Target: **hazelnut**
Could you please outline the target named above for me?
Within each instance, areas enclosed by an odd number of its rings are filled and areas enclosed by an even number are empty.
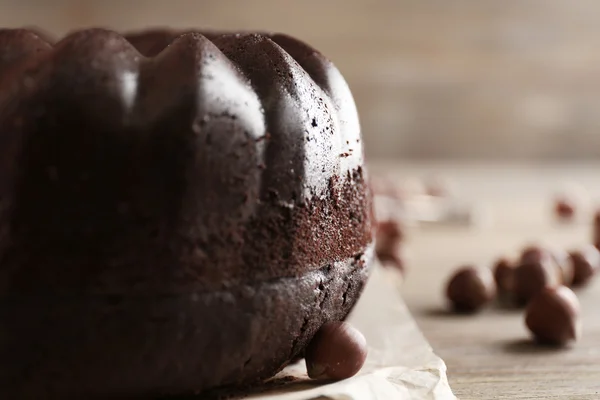
[[[522,250],[520,258],[520,263],[525,263],[538,262],[545,258],[550,257],[550,252],[545,248],[541,246],[537,245],[530,245]]]
[[[595,246],[589,245],[582,248],[582,249],[570,252],[570,259],[574,269],[573,286],[582,286],[588,283],[598,270],[600,267],[600,251]]]
[[[405,272],[406,264],[406,255],[405,249],[402,243],[396,242],[393,246],[393,250],[388,253],[380,255],[378,258],[382,266],[387,268],[387,267],[395,269],[403,273]]]
[[[452,305],[455,310],[461,312],[473,312],[480,309],[494,298],[496,294],[496,288],[493,275],[489,269],[471,267],[467,266],[456,271],[449,281],[447,287],[446,294]]]
[[[580,308],[578,299],[571,289],[564,286],[549,288],[545,288],[534,297],[526,308],[525,321],[527,327],[532,333],[538,342],[548,344],[559,345],[563,345],[571,341],[577,340],[581,334],[581,329]]]
[[[387,221],[382,221],[377,224],[377,235],[376,240],[383,242],[387,240],[401,241],[403,239],[402,228],[400,222],[393,220],[385,220]]]
[[[313,379],[330,379],[339,380],[351,377],[358,373],[365,361],[367,356],[367,343],[363,334],[351,325],[345,322],[329,322],[322,326],[313,338],[306,349],[305,356],[308,376]]]
[[[377,230],[375,251],[378,259],[385,265],[392,266],[402,271],[404,267],[404,259],[402,238],[403,238],[401,227],[398,221],[388,220],[378,224]]]
[[[570,286],[573,284],[574,274],[574,266],[571,258],[568,252],[564,251],[565,250],[554,249],[551,254],[558,267],[560,271],[560,276],[561,284],[566,286]]]
[[[514,291],[514,266],[508,259],[504,258],[499,258],[494,265],[493,269],[493,273],[496,285],[499,292],[509,293]]]
[[[596,248],[600,250],[600,211],[599,211],[595,214],[593,224],[593,244],[594,244]]]
[[[559,219],[564,221],[573,219],[575,215],[576,206],[574,202],[570,199],[566,197],[560,197],[556,199],[554,209],[556,215]]]
[[[539,261],[531,261],[520,264],[514,271],[514,291],[517,301],[521,304],[525,304],[534,296],[546,287],[551,287],[559,285],[561,280],[561,272],[552,259],[543,258]]]
[[[522,252],[520,259],[522,264],[539,263],[541,262],[549,264],[554,264],[554,267],[558,268],[559,276],[559,283],[569,286],[572,282],[574,270],[571,261],[567,252],[556,249],[551,249],[536,245],[526,247]]]

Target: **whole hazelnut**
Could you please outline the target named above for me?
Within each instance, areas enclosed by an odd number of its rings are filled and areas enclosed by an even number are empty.
[[[551,256],[549,250],[544,247],[537,245],[531,245],[524,248],[521,253],[520,258],[520,263],[525,263],[538,262],[542,260]]]
[[[360,371],[367,357],[367,343],[363,334],[351,325],[346,322],[329,322],[322,326],[310,342],[305,352],[305,357],[308,375],[311,379],[330,379],[339,380],[348,378],[353,376]]]
[[[493,267],[493,273],[498,292],[509,293],[513,292],[514,288],[514,273],[515,267],[508,259],[504,258],[499,258],[496,262]]]
[[[493,275],[489,269],[466,266],[456,271],[447,284],[446,295],[455,310],[461,312],[474,312],[480,309],[494,298],[496,294],[496,288]]]
[[[526,304],[534,296],[546,287],[553,287],[559,285],[561,280],[561,272],[555,263],[550,259],[543,259],[537,262],[533,261],[520,264],[514,271],[514,291],[517,302],[522,305]]]
[[[595,246],[589,245],[577,250],[570,252],[570,259],[574,269],[573,286],[581,286],[586,285],[600,268],[600,251]]]
[[[564,196],[560,196],[555,201],[554,210],[557,217],[561,220],[565,221],[573,219],[575,215],[576,206],[574,201]]]
[[[571,289],[564,286],[552,287],[554,288],[547,287],[537,294],[531,301],[527,307],[525,317],[525,323],[527,327],[532,333],[537,341],[544,344],[563,345],[571,341],[577,340],[581,335],[581,326],[580,307],[578,299]]]
[[[569,286],[571,285],[574,273],[571,261],[567,252],[555,248],[551,249],[537,245],[532,245],[527,247],[522,251],[520,259],[522,264],[541,263],[545,263],[549,265],[554,264],[559,274],[559,283]]]

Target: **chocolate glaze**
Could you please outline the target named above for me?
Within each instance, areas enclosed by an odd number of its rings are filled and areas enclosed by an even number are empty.
[[[362,167],[362,145],[354,101],[340,73],[320,53],[293,38],[281,35],[153,31],[124,37],[108,30],[94,29],[72,33],[53,45],[29,30],[0,30],[0,300],[0,352],[4,367],[0,368],[0,383],[15,398],[66,396],[187,394],[222,385],[243,384],[273,375],[298,353],[324,321],[344,318],[354,303],[367,276],[371,231],[370,201]]]

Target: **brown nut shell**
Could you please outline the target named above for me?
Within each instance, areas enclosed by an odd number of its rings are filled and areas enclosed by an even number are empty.
[[[561,220],[566,221],[573,219],[576,213],[576,205],[574,200],[564,196],[560,196],[555,200],[554,211],[557,218]]]
[[[532,245],[523,249],[520,259],[521,264],[545,262],[549,263],[554,263],[559,269],[560,274],[559,275],[560,283],[570,287],[572,283],[574,273],[573,266],[568,253],[564,250],[536,245]]]
[[[544,247],[537,245],[531,245],[524,248],[521,253],[520,258],[520,264],[529,263],[539,262],[542,260],[551,256],[549,250]]]
[[[594,245],[589,245],[580,249],[570,252],[570,259],[574,269],[573,286],[584,286],[591,280],[600,268],[600,252]]]
[[[403,238],[403,233],[401,224],[398,220],[388,220],[380,221],[377,226],[376,240],[379,242],[392,241],[401,241]]]
[[[547,287],[537,294],[531,301],[527,307],[525,317],[525,323],[527,327],[532,333],[536,340],[541,343],[555,345],[564,345],[569,342],[577,340],[581,335],[581,329],[580,306],[577,298],[573,291],[565,286],[559,286],[551,288]]]
[[[527,262],[520,265],[514,270],[514,291],[517,302],[522,305],[526,304],[529,300],[546,287],[554,287],[560,284],[562,279],[562,274],[554,261],[550,259],[542,259],[541,261],[533,262]]]
[[[308,375],[311,379],[330,379],[339,380],[348,378],[353,376],[360,371],[367,357],[367,343],[363,334],[347,322],[330,322],[323,325],[312,339],[305,351],[305,357]]]
[[[557,249],[553,249],[551,255],[556,263],[560,271],[560,276],[561,284],[569,287],[573,284],[574,276],[574,265],[569,253],[563,250]]]
[[[598,249],[600,250],[600,211],[599,211],[594,215],[593,226],[593,230],[592,234],[593,238],[592,238],[594,246]]]
[[[378,259],[386,266],[391,266],[401,271],[404,271],[405,261],[403,242],[403,237],[401,225],[398,221],[392,220],[388,220],[379,223],[377,228],[376,243],[375,251]]]
[[[493,273],[498,292],[506,293],[510,293],[514,291],[514,271],[515,269],[514,264],[505,258],[501,258],[496,261],[493,267]]]
[[[391,268],[396,270],[402,273],[405,273],[407,261],[407,256],[405,248],[403,244],[399,242],[392,245],[392,250],[387,253],[380,255],[378,258],[382,266],[387,268]]]
[[[466,266],[457,270],[447,283],[446,295],[455,310],[461,312],[474,312],[480,309],[494,298],[496,294],[496,287],[493,275],[489,269],[485,268],[478,268],[470,266]]]

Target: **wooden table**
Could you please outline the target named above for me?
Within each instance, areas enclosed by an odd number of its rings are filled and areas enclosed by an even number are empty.
[[[371,172],[392,174],[400,177],[421,176],[440,173],[456,181],[460,196],[487,205],[494,218],[493,225],[481,228],[437,227],[416,228],[410,231],[407,246],[411,253],[410,268],[403,290],[405,299],[415,318],[436,352],[447,362],[449,381],[456,395],[462,399],[600,399],[600,278],[589,287],[577,292],[582,303],[584,327],[582,340],[567,349],[542,348],[533,344],[524,325],[523,311],[502,309],[496,305],[476,316],[458,316],[447,313],[443,293],[446,280],[453,269],[465,263],[490,264],[498,255],[515,255],[525,244],[537,242],[569,248],[591,242],[589,216],[580,222],[570,225],[559,224],[552,219],[552,198],[563,181],[576,180],[590,190],[595,199],[600,199],[600,164],[580,165],[547,165],[543,166],[475,164],[465,165],[432,164],[426,165],[372,163]]]

